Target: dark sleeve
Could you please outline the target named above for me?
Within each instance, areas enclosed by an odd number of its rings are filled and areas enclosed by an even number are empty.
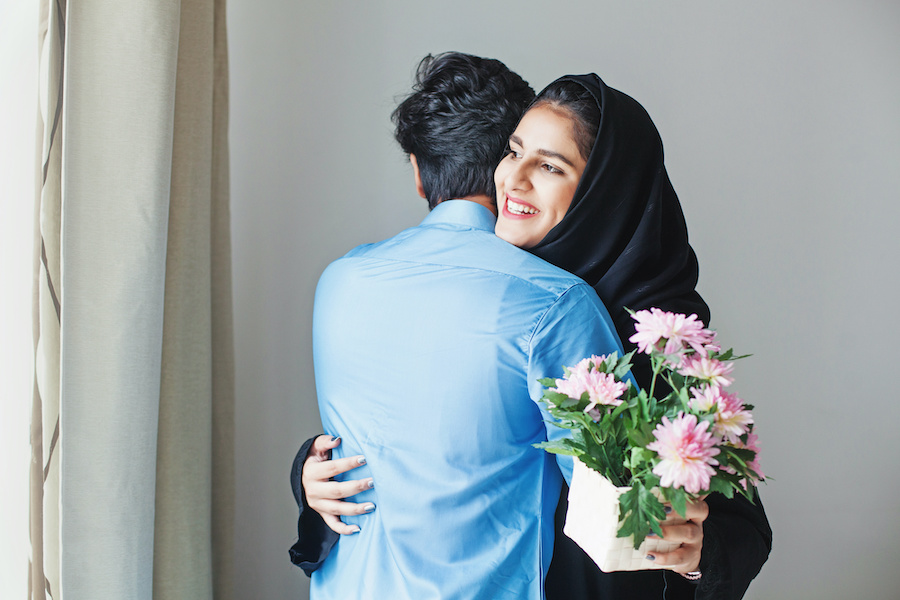
[[[293,462],[290,479],[295,499],[299,508],[298,531],[298,540],[289,550],[291,562],[299,567],[309,576],[319,567],[329,554],[334,544],[338,541],[339,535],[328,527],[320,515],[306,505],[305,492],[301,480],[302,470],[310,449],[317,436],[306,441],[299,450]]]
[[[704,524],[704,539],[700,567],[703,577],[697,583],[695,600],[738,600],[743,597],[751,582],[759,572],[770,554],[772,543],[772,532],[759,496],[758,491],[753,503],[739,494],[730,500],[715,492],[705,499],[709,507],[709,515]]]

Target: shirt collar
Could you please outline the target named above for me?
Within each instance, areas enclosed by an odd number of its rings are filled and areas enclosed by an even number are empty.
[[[446,223],[459,225],[470,228],[493,232],[497,218],[485,207],[475,202],[467,200],[447,200],[438,204],[423,221],[422,225],[432,225]]]

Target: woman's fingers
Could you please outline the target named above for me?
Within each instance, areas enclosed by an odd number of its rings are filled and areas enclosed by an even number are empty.
[[[324,517],[327,513],[328,516],[353,516],[371,513],[375,510],[375,505],[371,502],[357,503],[345,502],[334,500],[321,499],[316,502],[321,508],[320,514]]]
[[[303,475],[304,481],[307,477],[307,471],[309,479],[329,479],[336,476],[366,464],[364,456],[355,456],[331,460],[327,460],[315,459],[310,455],[305,462]]]
[[[314,441],[307,455],[307,462],[311,460],[317,460],[321,461],[330,459],[332,449],[337,447],[341,442],[340,438],[327,435],[318,435]]]
[[[690,521],[680,525],[663,526],[664,536],[665,541],[679,542],[680,546],[669,552],[649,552],[647,558],[658,565],[680,573],[685,573],[696,571],[699,565],[701,555],[703,535],[702,526]]]
[[[359,532],[360,528],[356,525],[349,525],[343,522],[340,518],[342,516],[348,516],[368,514],[375,510],[375,504],[370,502],[360,503],[345,502],[337,500],[325,499],[321,499],[314,500],[310,500],[309,504],[312,509],[319,513],[326,525],[340,535],[350,535]]]
[[[708,516],[709,508],[703,499],[688,503],[686,510],[686,519],[682,518],[674,512],[670,512],[666,520],[661,523],[663,538],[667,541],[680,543],[679,547],[668,553],[656,552],[648,553],[647,558],[659,565],[680,573],[685,573],[696,571],[699,565],[703,541],[703,523]]]
[[[686,573],[697,569],[693,561],[696,559],[696,564],[699,564],[699,557],[695,556],[696,552],[692,548],[680,547],[668,553],[659,553],[655,552],[648,554],[648,560],[652,555],[654,564],[668,568],[673,571]]]
[[[375,487],[372,478],[343,481],[333,481],[334,477],[352,470],[367,463],[363,456],[355,456],[332,460],[331,453],[341,442],[340,438],[324,435],[316,438],[311,447],[304,465],[301,479],[307,505],[320,515],[329,528],[342,535],[349,535],[360,531],[357,525],[349,525],[341,521],[340,516],[360,515],[369,513],[375,508],[372,502],[360,503],[347,502],[342,500]]]
[[[702,523],[709,516],[709,509],[704,497],[695,501],[688,502],[686,508],[686,518],[689,520]]]
[[[671,524],[661,523],[664,535],[663,539],[667,541],[676,542],[683,544],[695,544],[702,541],[702,525],[691,521],[682,521],[681,523],[675,524]]]
[[[360,531],[359,527],[355,525],[349,525],[341,521],[339,517],[331,515],[322,515],[323,520],[330,529],[341,535],[351,535]]]
[[[374,482],[372,478],[339,482],[329,480],[311,479],[305,484],[307,502],[310,506],[314,506],[314,501],[322,499],[339,500],[353,496],[359,493],[374,488]]]
[[[705,501],[706,496],[703,496],[696,500],[688,501],[686,504],[685,516],[683,517],[677,511],[673,510],[669,503],[665,503],[664,507],[666,514],[665,520],[661,521],[661,525],[672,524],[680,524],[686,521],[703,522],[708,517],[709,509]]]

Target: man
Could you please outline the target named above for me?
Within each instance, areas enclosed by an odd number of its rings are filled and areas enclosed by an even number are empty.
[[[361,491],[354,513],[379,505],[363,519],[348,516],[344,525],[334,516],[333,527],[358,534],[342,539],[322,564],[334,540],[293,483],[301,509],[300,540],[292,550],[292,560],[310,571],[323,564],[313,575],[313,598],[391,597],[402,598],[540,598],[552,543],[552,517],[562,479],[553,459],[530,445],[562,430],[545,427],[536,378],[560,375],[561,368],[586,356],[620,349],[612,324],[592,289],[577,279],[493,237],[493,169],[508,136],[533,94],[527,84],[497,61],[450,53],[422,61],[414,93],[394,112],[398,141],[411,158],[417,189],[435,211],[419,226],[379,244],[358,248],[328,268],[317,291],[314,337],[317,385],[325,430],[342,433],[340,470],[359,453],[368,459],[358,482],[378,482],[375,490]],[[700,532],[690,551],[698,557],[702,543],[702,513],[693,525]],[[335,499],[359,490],[357,482],[345,482]],[[308,450],[304,447],[295,463],[295,476]],[[692,585],[674,578],[673,587]]]
[[[410,156],[418,191],[435,208],[422,224],[381,243],[359,247],[327,268],[317,287],[313,331],[317,389],[324,429],[341,433],[344,442],[335,452],[366,455],[362,476],[372,475],[378,486],[358,496],[363,503],[372,501],[378,508],[357,522],[362,531],[341,541],[312,577],[312,598],[429,598],[540,599],[553,543],[553,515],[563,477],[555,459],[532,445],[564,432],[544,422],[549,417],[539,408],[540,376],[562,376],[562,367],[590,355],[621,350],[612,322],[590,286],[494,236],[493,169],[508,135],[533,94],[527,84],[496,61],[451,53],[426,61],[420,68],[418,89],[396,110],[397,138]]]

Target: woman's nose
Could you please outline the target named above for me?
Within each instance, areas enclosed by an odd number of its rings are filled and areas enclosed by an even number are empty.
[[[523,164],[520,162],[512,165],[507,175],[507,186],[511,189],[526,189],[530,187],[530,182]]]

